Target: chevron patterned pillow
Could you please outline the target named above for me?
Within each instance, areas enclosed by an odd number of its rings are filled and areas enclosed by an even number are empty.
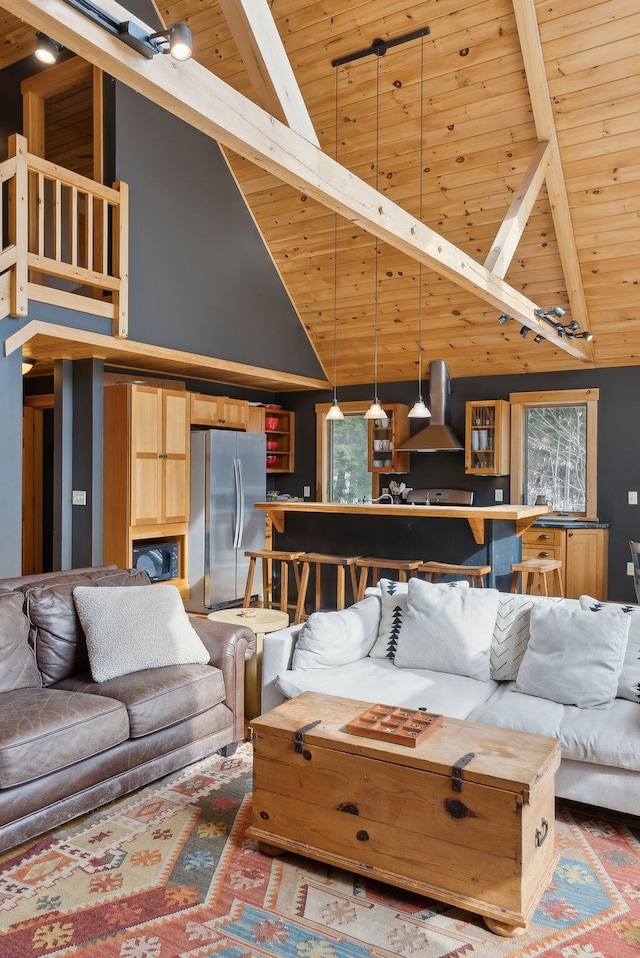
[[[516,679],[519,667],[527,647],[530,636],[530,613],[534,604],[541,601],[552,602],[563,602],[559,598],[503,593],[499,594],[498,611],[494,629],[490,653],[490,677],[497,681],[508,681]]]
[[[640,606],[629,604],[604,603],[587,595],[580,595],[580,608],[596,613],[628,615],[630,620],[629,632],[623,667],[618,680],[618,687],[616,697],[625,699],[640,704]]]

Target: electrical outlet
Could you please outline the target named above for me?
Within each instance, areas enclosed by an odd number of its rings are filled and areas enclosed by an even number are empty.
[[[627,569],[627,574],[628,576],[632,576],[634,575],[633,562],[628,562],[626,563]]]
[[[628,491],[628,505],[638,505],[638,491]]]
[[[87,502],[87,495],[86,491],[82,490],[72,490],[72,505],[77,505],[86,506]]]
[[[503,490],[501,489],[495,489],[494,492],[494,501],[497,502],[503,502]]]
[[[310,488],[311,487],[307,485],[303,487],[303,497],[306,498],[310,497],[311,492]]]

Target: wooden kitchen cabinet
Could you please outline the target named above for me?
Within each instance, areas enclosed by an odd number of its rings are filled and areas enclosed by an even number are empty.
[[[397,447],[409,437],[408,405],[394,403],[383,406],[386,415],[384,419],[368,420],[368,470],[373,473],[405,473],[409,471],[409,452],[399,452]]]
[[[268,474],[281,473],[293,473],[295,469],[295,415],[294,411],[264,407],[264,420],[266,436],[266,461]]]
[[[565,596],[569,598],[577,598],[582,594],[587,594],[601,600],[607,599],[608,564],[608,528],[541,528],[532,526],[522,536],[522,557],[558,559],[562,562],[562,579]]]
[[[104,393],[104,458],[103,561],[116,563],[121,567],[132,566],[132,542],[150,539],[168,539],[182,542],[180,561],[181,577],[186,578],[185,549],[189,511],[189,394],[183,391],[128,383],[106,387]]]
[[[227,397],[212,396],[198,393],[190,393],[190,419],[191,425],[240,430],[246,430],[248,418],[248,402]]]
[[[503,400],[466,402],[465,449],[465,473],[475,475],[508,475],[510,471],[510,403]]]

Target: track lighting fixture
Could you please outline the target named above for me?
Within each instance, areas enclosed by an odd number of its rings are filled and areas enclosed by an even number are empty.
[[[512,319],[508,314],[504,313],[499,316],[498,321],[502,326]]]
[[[183,23],[177,23],[170,27],[151,34],[148,33],[133,20],[121,21],[101,9],[90,0],[65,0],[66,3],[83,14],[92,21],[148,59],[152,59],[158,53],[169,53],[177,60],[188,60],[192,54],[192,38],[190,29]]]
[[[538,333],[534,338],[533,342],[537,344],[538,344],[543,341],[544,337],[543,338],[542,334]]]
[[[546,310],[539,308],[534,310],[535,315],[549,324],[554,327],[559,337],[566,337],[570,339],[582,339],[590,343],[593,339],[593,335],[588,330],[580,331],[579,323],[575,319],[566,324],[562,324],[560,320],[565,314],[565,310],[558,306]]]
[[[530,330],[529,327],[523,325],[520,330],[519,332],[520,336],[525,337],[529,334]]]
[[[50,65],[56,63],[62,49],[61,44],[42,33],[38,32],[36,35],[35,57],[43,64]]]

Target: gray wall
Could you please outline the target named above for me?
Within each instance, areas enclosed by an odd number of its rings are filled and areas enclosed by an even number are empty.
[[[130,184],[130,339],[319,378],[325,378],[270,257],[216,143],[121,84],[116,84],[116,177]]]
[[[627,491],[640,489],[640,445],[636,440],[633,413],[640,405],[640,366],[613,369],[579,370],[571,372],[465,378],[452,380],[451,423],[460,438],[464,435],[465,402],[475,400],[508,398],[510,392],[594,387],[600,390],[598,418],[598,509],[600,520],[611,523],[609,534],[609,597],[616,600],[636,602],[632,578],[626,575],[626,565],[630,558],[628,539],[640,540],[640,506],[627,505]],[[411,488],[446,487],[473,490],[475,504],[490,505],[494,503],[494,489],[503,488],[505,502],[510,498],[509,478],[478,477],[464,475],[464,453],[411,453],[410,473],[401,477]],[[298,466],[295,475],[272,477],[271,487],[295,495],[302,495],[304,484],[315,490],[315,403],[331,399],[328,393],[279,394],[278,401],[296,412],[296,462]],[[396,530],[386,525],[370,523],[366,532],[348,529],[348,540],[354,549],[353,535],[358,536],[359,554],[382,555],[380,539],[388,545],[390,558],[409,545],[410,528],[399,525]],[[416,383],[380,384],[378,389],[381,402],[414,403]],[[453,537],[446,545],[447,555],[424,556],[454,562],[457,548],[467,549],[466,531],[452,523]],[[330,552],[335,543],[324,541],[324,536],[335,535],[324,522],[313,529],[313,550]],[[339,400],[371,398],[371,386],[340,388]],[[417,432],[421,426],[415,423],[411,432]]]

